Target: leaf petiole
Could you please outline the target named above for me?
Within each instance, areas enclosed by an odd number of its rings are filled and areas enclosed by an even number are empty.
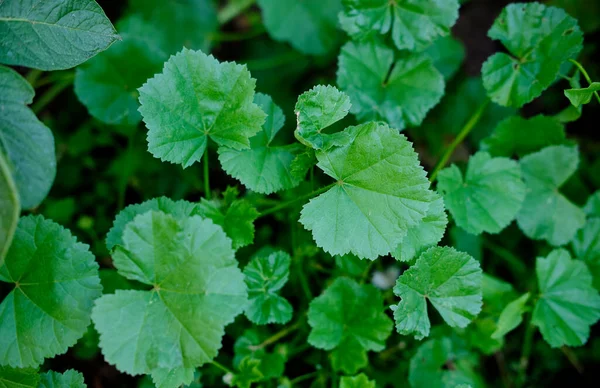
[[[585,69],[578,61],[571,59],[569,59],[570,62],[574,64],[584,77],[590,86],[593,82]],[[600,103],[600,97],[599,93],[595,90],[594,94],[598,102]]]
[[[302,195],[295,199],[285,202],[279,204],[264,211],[259,214],[258,219],[263,217],[279,211],[291,206],[297,203],[297,202],[304,201],[322,193],[333,187],[337,183],[333,183],[316,190],[304,195]]]
[[[208,145],[203,156],[203,168],[204,188],[205,198],[209,200],[211,199],[210,183],[209,178],[209,164]]]

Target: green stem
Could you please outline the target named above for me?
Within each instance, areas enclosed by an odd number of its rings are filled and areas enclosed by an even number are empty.
[[[516,272],[520,275],[526,274],[527,270],[527,266],[519,259],[508,250],[494,243],[489,240],[484,238],[483,241],[483,245],[488,249],[506,261],[512,268]]]
[[[527,370],[533,344],[533,339],[535,331],[535,327],[531,321],[531,313],[529,313],[529,317],[527,321],[526,329],[523,341],[522,349],[519,368],[519,382],[520,386],[524,386],[525,384],[527,374]]]
[[[205,198],[209,200],[211,199],[210,183],[209,178],[209,163],[208,146],[205,150],[203,157],[204,181],[204,186]]]
[[[41,75],[42,74],[42,70],[36,69],[31,69],[33,70],[29,71],[26,77],[27,82],[33,87]]]
[[[235,1],[229,1],[227,5],[220,10],[217,17],[220,24],[222,25],[227,23],[242,13],[248,8],[254,4],[256,0],[239,0]]]
[[[289,64],[298,60],[303,56],[295,51],[291,50],[282,54],[262,59],[250,60],[243,62],[247,67],[251,71],[261,71],[270,70],[274,68]]]
[[[119,210],[123,209],[125,201],[125,196],[130,173],[130,168],[126,167],[123,172],[123,174],[121,177],[122,181],[120,183],[118,199],[118,208]],[[126,152],[126,159],[128,160],[131,158],[134,147],[134,139],[136,131],[135,128],[130,128],[131,132],[129,136],[128,135],[128,140]]]
[[[220,31],[215,33],[210,36],[210,39],[215,42],[235,42],[252,39],[265,33],[265,29],[262,25],[248,31],[240,32],[224,32]]]
[[[576,354],[569,348],[565,346],[563,346],[560,348],[562,352],[567,358],[572,365],[577,371],[580,375],[584,373],[584,368],[582,364],[579,361]]]
[[[491,101],[487,97],[486,100],[482,103],[465,124],[457,136],[453,141],[448,147],[438,162],[430,176],[429,181],[433,182],[437,176],[440,170],[444,168],[450,158],[453,154],[456,148],[466,137],[480,120],[485,110]]]
[[[230,374],[235,375],[235,373],[228,368],[224,366],[216,361],[212,360],[214,361],[211,361],[211,364],[215,366],[225,372]]]
[[[315,372],[311,372],[297,377],[291,380],[290,381],[290,385],[293,386],[299,383],[312,378],[318,376],[319,372],[317,371]]]
[[[300,320],[293,324],[284,328],[271,336],[258,345],[250,346],[247,348],[252,351],[256,351],[264,348],[278,341],[302,326],[302,321]]]
[[[71,85],[74,81],[74,77],[72,78],[67,78],[60,81],[55,84],[47,90],[41,96],[31,107],[32,111],[37,114],[51,102],[65,89]]]
[[[576,60],[570,59],[568,60],[575,65],[582,74],[590,86],[593,82],[589,75],[582,65],[578,62]],[[598,102],[600,103],[600,96],[596,90],[594,94]]]
[[[298,202],[304,201],[313,197],[326,191],[335,185],[333,182],[332,184],[298,197],[292,200],[282,203],[264,211],[259,214],[258,218],[260,218],[282,210],[295,204]]]
[[[307,277],[305,272],[306,266],[303,267],[301,262],[298,261],[302,258],[297,254],[297,223],[293,223],[291,226],[291,237],[293,260],[293,265],[297,268],[296,272],[298,275],[300,285],[306,297],[307,301],[311,301],[313,299],[312,294]]]

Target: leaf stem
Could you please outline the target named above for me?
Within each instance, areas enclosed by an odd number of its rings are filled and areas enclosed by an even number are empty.
[[[41,75],[42,74],[42,70],[37,69],[33,69],[29,71],[26,77],[27,82],[33,87]]]
[[[527,323],[524,336],[520,361],[519,370],[519,385],[524,387],[526,379],[526,374],[528,366],[532,348],[535,329],[531,321],[533,316],[529,313],[529,317]]]
[[[56,83],[42,94],[40,98],[31,106],[32,111],[37,114],[58,96],[60,93],[74,82],[74,77],[70,77],[62,80]]]
[[[292,200],[281,203],[264,211],[259,214],[258,219],[263,217],[279,211],[295,204],[298,202],[304,201],[322,193],[326,191],[335,185],[335,183],[331,183],[333,184],[328,185],[304,195],[302,195]]]
[[[256,0],[240,0],[236,1],[229,1],[218,13],[217,18],[220,24],[222,25],[227,23],[239,15],[254,4]]]
[[[209,178],[209,156],[208,147],[206,147],[203,157],[203,170],[204,186],[205,198],[209,200],[211,199],[210,183]]]
[[[235,373],[228,368],[214,360],[210,362],[212,363],[211,364],[215,366],[223,371],[232,375],[235,375]]]
[[[582,74],[590,86],[593,82],[585,69],[578,61],[571,59],[568,60],[575,65]],[[598,102],[600,103],[600,96],[596,90],[594,94]]]
[[[466,137],[480,120],[485,110],[491,101],[486,97],[485,101],[481,104],[465,124],[459,133],[445,151],[441,158],[439,160],[431,174],[429,179],[431,183],[435,180],[440,170],[444,168],[450,158],[453,154],[456,148]]]
[[[584,373],[584,368],[582,364],[579,361],[576,355],[571,349],[566,346],[563,346],[560,348],[562,352],[567,358],[572,365],[577,371],[580,375]]]
[[[258,345],[250,346],[247,348],[252,351],[256,351],[264,348],[278,341],[294,331],[300,328],[303,322],[299,320],[291,325],[284,328],[271,336]]]
[[[484,238],[483,243],[484,247],[488,249],[506,261],[518,275],[524,275],[527,271],[527,266],[520,260],[508,250],[496,244],[489,240]]]
[[[290,385],[293,386],[299,383],[312,378],[318,376],[319,372],[317,371],[313,372],[307,373],[306,374],[299,376],[291,380],[290,381]]]

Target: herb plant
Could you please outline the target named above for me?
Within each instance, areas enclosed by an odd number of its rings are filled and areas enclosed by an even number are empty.
[[[419,387],[550,386],[560,379],[591,385],[600,356],[596,323],[600,320],[600,142],[594,117],[600,103],[598,48],[600,8],[594,1],[556,0],[523,3],[440,0],[136,0],[121,2],[84,0],[0,0],[0,387],[239,387]]]

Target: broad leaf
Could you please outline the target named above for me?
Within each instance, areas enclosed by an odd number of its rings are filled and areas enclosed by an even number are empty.
[[[368,378],[364,373],[354,376],[345,376],[341,377],[340,382],[339,388],[376,388],[376,383]]]
[[[62,373],[51,371],[41,374],[41,379],[38,388],[85,388],[87,387],[84,381],[84,376],[80,373],[74,370],[70,369]]]
[[[173,56],[165,63],[163,72],[150,79],[139,89],[141,105],[139,109],[146,125],[149,129],[148,136],[149,151],[156,157],[164,161],[181,164],[185,168],[200,160],[205,151],[209,137],[219,145],[239,149],[250,148],[249,138],[259,132],[266,116],[260,107],[253,103],[255,82],[245,66],[229,62],[220,63],[213,57],[198,51],[185,49]]]
[[[450,80],[460,68],[465,58],[466,52],[464,45],[461,42],[450,35],[434,40],[430,46],[426,48],[424,52],[430,56],[435,66],[444,77],[446,81]]]
[[[343,46],[339,58],[337,80],[339,87],[349,95],[352,103],[351,111],[360,121],[375,120],[384,120],[397,129],[401,130],[408,126],[414,127],[421,124],[428,111],[438,103],[444,93],[444,78],[434,66],[430,57],[426,54],[402,53],[395,56],[393,50],[375,39],[361,43],[350,42]]]
[[[19,194],[21,206],[26,209],[36,207],[47,196],[56,174],[56,162],[53,136],[50,130],[38,120],[34,113],[26,105],[32,102],[34,95],[34,90],[16,71],[0,65],[0,152],[4,152]],[[5,7],[7,3],[3,3]]]
[[[14,288],[4,299],[0,305],[0,364],[16,367],[34,367],[41,364],[46,358],[65,353],[85,332],[90,322],[90,315],[95,298],[100,297],[102,289],[98,275],[98,267],[87,245],[79,243],[71,233],[55,223],[40,216],[21,217],[12,243],[4,263],[0,268],[0,281],[14,284]]]
[[[583,262],[572,259],[566,250],[560,249],[552,251],[546,258],[536,258],[536,271],[540,295],[533,311],[532,324],[538,327],[544,338],[552,347],[569,346],[579,346],[585,344],[589,336],[590,326],[596,323],[600,318],[600,296],[597,291],[592,285],[592,275]]]
[[[337,181],[331,189],[315,198],[305,205],[301,213],[300,221],[306,229],[311,230],[317,245],[332,255],[341,255],[352,253],[362,258],[374,259],[395,249],[410,228],[417,225],[426,215],[433,197],[432,193],[428,190],[429,184],[415,152],[405,137],[382,123],[369,123],[345,129],[349,139],[347,144],[317,152],[318,167]]]
[[[243,360],[248,357],[260,361],[258,368],[265,379],[276,378],[280,377],[284,374],[285,363],[287,359],[285,348],[286,345],[276,346],[274,352],[267,352],[264,347],[259,346],[267,337],[258,333],[255,329],[249,329],[236,339],[234,346],[234,356],[233,363],[234,367],[238,368]]]
[[[564,91],[565,96],[567,97],[573,106],[578,107],[590,103],[592,96],[600,91],[600,82],[594,82],[585,88],[573,89],[568,89]]]
[[[0,3],[0,63],[32,67],[43,70],[55,70],[71,68],[83,62],[109,47],[119,36],[99,5],[93,0],[47,0],[43,1],[27,0],[5,0]]]
[[[593,282],[595,287],[600,290],[600,217],[594,217],[588,219],[584,227],[579,230],[572,241],[572,245],[576,258],[581,259],[585,262],[593,276]]]
[[[264,376],[260,369],[260,360],[255,359],[250,357],[247,357],[242,360],[238,366],[238,371],[233,375],[232,382],[232,386],[240,388],[250,388],[252,384],[263,380]]]
[[[96,303],[92,315],[95,326],[100,334],[100,343],[105,359],[122,371],[131,374],[150,373],[159,368],[190,368],[199,366],[212,360],[220,348],[225,326],[241,313],[247,301],[247,293],[242,274],[238,268],[230,241],[220,227],[198,216],[177,218],[161,212],[151,211],[136,216],[133,221],[127,224],[122,235],[123,245],[117,246],[113,254],[114,263],[119,273],[131,280],[137,280],[151,287],[149,291],[117,290],[115,294],[102,296]]]
[[[496,329],[492,335],[492,338],[496,339],[500,339],[506,335],[509,332],[516,328],[523,320],[523,315],[527,310],[526,305],[530,297],[530,293],[526,293],[508,304],[506,306],[499,316]]]
[[[0,148],[0,265],[1,265],[8,250],[12,240],[18,222],[20,211],[20,206],[18,193],[6,160]]]
[[[383,300],[380,292],[370,285],[360,285],[354,281],[347,278],[337,278],[322,294],[310,303],[308,314],[308,322],[312,329],[307,341],[316,348],[334,351],[330,354],[334,360],[334,367],[350,374],[367,365],[367,359],[366,354],[368,350],[379,351],[384,350],[386,338],[391,334],[393,326],[392,322],[383,311]]]
[[[266,255],[259,255],[254,257],[244,269],[245,281],[248,288],[248,296],[249,302],[245,310],[245,314],[251,322],[261,325],[271,323],[285,324],[292,318],[293,309],[291,304],[277,293],[287,283],[291,261],[290,257],[286,252],[279,251]]]
[[[354,39],[362,40],[377,34],[391,34],[391,38],[398,49],[414,50],[422,50],[439,37],[449,35],[450,27],[454,25],[458,18],[459,1],[455,0],[424,0],[416,2],[409,0],[342,0],[344,7],[344,12],[340,14],[340,21],[343,29]]]
[[[259,193],[268,194],[285,189],[290,189],[298,185],[302,180],[292,174],[291,166],[296,154],[300,149],[298,145],[278,146],[270,144],[284,125],[285,117],[282,110],[276,105],[269,96],[257,93],[254,101],[268,116],[262,127],[262,131],[250,139],[250,149],[239,150],[223,146],[219,150],[219,159],[224,170],[230,175],[239,180],[248,188]]]
[[[24,369],[16,369],[8,367],[0,366],[0,386],[3,388],[38,388],[40,377],[36,370],[32,368]]]
[[[589,197],[583,209],[587,216],[590,217],[600,217],[600,189],[593,194]]]
[[[529,155],[521,159],[520,164],[524,179],[527,186],[527,194],[517,218],[517,222],[521,230],[530,238],[539,240],[543,239],[555,246],[563,245],[572,240],[577,230],[585,225],[585,213],[578,207],[561,194],[558,190],[571,175],[576,171],[579,161],[579,154],[577,148],[564,146],[550,146],[538,152]]]
[[[479,234],[483,232],[498,233],[503,229],[515,218],[525,198],[526,190],[518,163],[507,158],[492,158],[488,153],[478,152],[469,159],[465,177],[455,164],[441,171],[438,177],[438,189],[444,198],[444,203],[454,218],[458,226],[473,234]]]
[[[156,388],[177,388],[190,385],[194,379],[194,374],[195,368],[189,368],[180,367],[176,368],[160,368],[155,370],[151,373],[152,381]]]
[[[482,68],[482,74],[484,85],[491,99],[499,105],[520,107],[537,97],[554,82],[559,73],[560,66],[568,59],[576,57],[582,48],[583,37],[576,20],[560,8],[548,7],[539,3],[514,3],[507,6],[495,21],[488,34],[490,38],[501,41],[509,53],[496,53],[485,62]]]
[[[414,335],[417,340],[429,336],[430,322],[427,312],[427,299],[450,327],[464,328],[481,312],[482,300],[482,273],[479,263],[466,253],[459,252],[449,247],[434,247],[423,253],[412,266],[399,277],[394,288],[394,293],[401,298],[399,304],[393,307],[397,331],[403,335]]]

